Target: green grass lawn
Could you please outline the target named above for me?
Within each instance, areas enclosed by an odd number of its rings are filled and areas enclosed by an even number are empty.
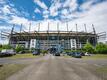
[[[28,65],[22,64],[3,64],[5,65],[0,65],[0,80],[6,80],[6,78],[7,78],[13,74],[19,71],[20,70],[21,70],[26,66]]]
[[[96,55],[88,56],[84,56],[81,58],[86,59],[107,59],[107,54],[94,54]]]
[[[65,58],[72,58],[72,56],[64,55],[66,56],[62,56]]]
[[[105,66],[95,69],[99,72],[102,72],[107,73],[107,66]]]
[[[91,56],[82,56],[81,60],[82,59],[107,59],[107,54],[94,54]],[[72,58],[72,56],[68,56],[66,55],[62,57],[68,58]]]
[[[102,77],[102,80],[107,80],[107,65],[105,66],[103,66],[96,69],[96,71],[99,75],[100,76]]]
[[[18,54],[8,57],[5,58],[9,58],[16,59],[19,58],[35,58],[40,56],[42,55],[34,56],[30,53],[25,53],[27,54]]]

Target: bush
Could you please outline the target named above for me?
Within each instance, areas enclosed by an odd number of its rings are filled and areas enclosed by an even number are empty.
[[[17,45],[15,49],[17,53],[21,51],[23,52],[24,51],[24,47],[20,45]]]
[[[2,44],[0,44],[0,48],[2,48]]]
[[[2,49],[12,49],[12,46],[8,45],[2,45]]]
[[[94,47],[88,42],[87,42],[84,47],[84,49],[83,47],[84,51],[91,53],[94,53]]]
[[[102,43],[98,43],[96,46],[95,50],[97,53],[106,54],[107,54],[107,45]]]
[[[0,51],[1,53],[2,49],[13,49],[13,47],[7,44],[8,45],[1,45],[0,43]]]
[[[48,53],[48,51],[46,50],[41,50],[41,53],[45,54],[43,53]]]
[[[68,53],[73,51],[71,50],[65,50],[63,51],[62,52]]]
[[[36,49],[35,48],[31,48],[30,51],[31,52],[35,51]]]

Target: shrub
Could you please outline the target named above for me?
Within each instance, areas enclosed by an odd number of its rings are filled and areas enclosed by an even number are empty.
[[[94,47],[88,42],[84,45],[84,49],[83,47],[84,51],[91,53],[94,53]]]
[[[97,53],[106,54],[107,54],[107,45],[102,43],[98,43],[96,46],[95,50]]]
[[[24,47],[20,45],[16,45],[16,49],[15,47],[16,52],[24,51]]]
[[[2,49],[12,49],[12,46],[11,46],[7,44],[8,45],[2,45]]]
[[[41,53],[45,54],[43,53],[48,53],[48,51],[46,50],[41,50]]]

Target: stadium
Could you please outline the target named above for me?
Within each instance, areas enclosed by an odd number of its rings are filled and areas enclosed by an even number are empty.
[[[81,31],[78,31],[77,24],[76,26],[76,31],[68,31],[69,27],[70,26],[66,26],[66,30],[64,31],[59,30],[59,26],[57,26],[57,30],[54,31],[50,30],[49,29],[50,26],[48,26],[48,29],[44,31],[41,31],[39,27],[38,26],[38,30],[32,31],[30,31],[30,27],[29,26],[29,31],[22,31],[21,27],[20,30],[20,32],[16,32],[14,31],[14,27],[12,28],[11,33],[10,35],[9,33],[9,44],[14,47],[18,46],[16,45],[21,45],[26,48],[28,49],[32,49],[32,48],[36,49],[45,50],[51,50],[58,49],[62,50],[60,49],[66,50],[79,49],[83,48],[84,45],[88,42],[89,42],[94,46],[96,45],[97,41],[97,37],[98,37],[95,31],[94,25],[92,25],[93,29],[93,31],[91,32],[83,31],[79,32]],[[86,30],[86,27],[84,24],[85,28]]]

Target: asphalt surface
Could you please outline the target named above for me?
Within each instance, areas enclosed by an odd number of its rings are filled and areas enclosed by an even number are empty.
[[[107,60],[99,60],[101,61],[93,60],[95,61],[91,60],[85,60],[74,58],[68,58],[60,57],[49,55],[39,58],[35,59],[27,59],[23,61],[23,59],[21,60],[14,60],[13,62],[17,63],[20,62],[18,63],[24,62],[25,64],[25,61],[30,62],[31,62],[29,66],[23,69],[23,70],[16,73],[8,78],[6,79],[9,80],[107,80],[107,78],[103,75],[99,75],[95,70],[95,68],[100,66],[107,65]],[[6,64],[5,60],[0,60],[2,61],[0,63],[4,63],[2,62],[4,61]],[[10,62],[9,60],[6,62],[11,63],[12,63],[10,59]],[[102,63],[103,61],[103,65]]]

